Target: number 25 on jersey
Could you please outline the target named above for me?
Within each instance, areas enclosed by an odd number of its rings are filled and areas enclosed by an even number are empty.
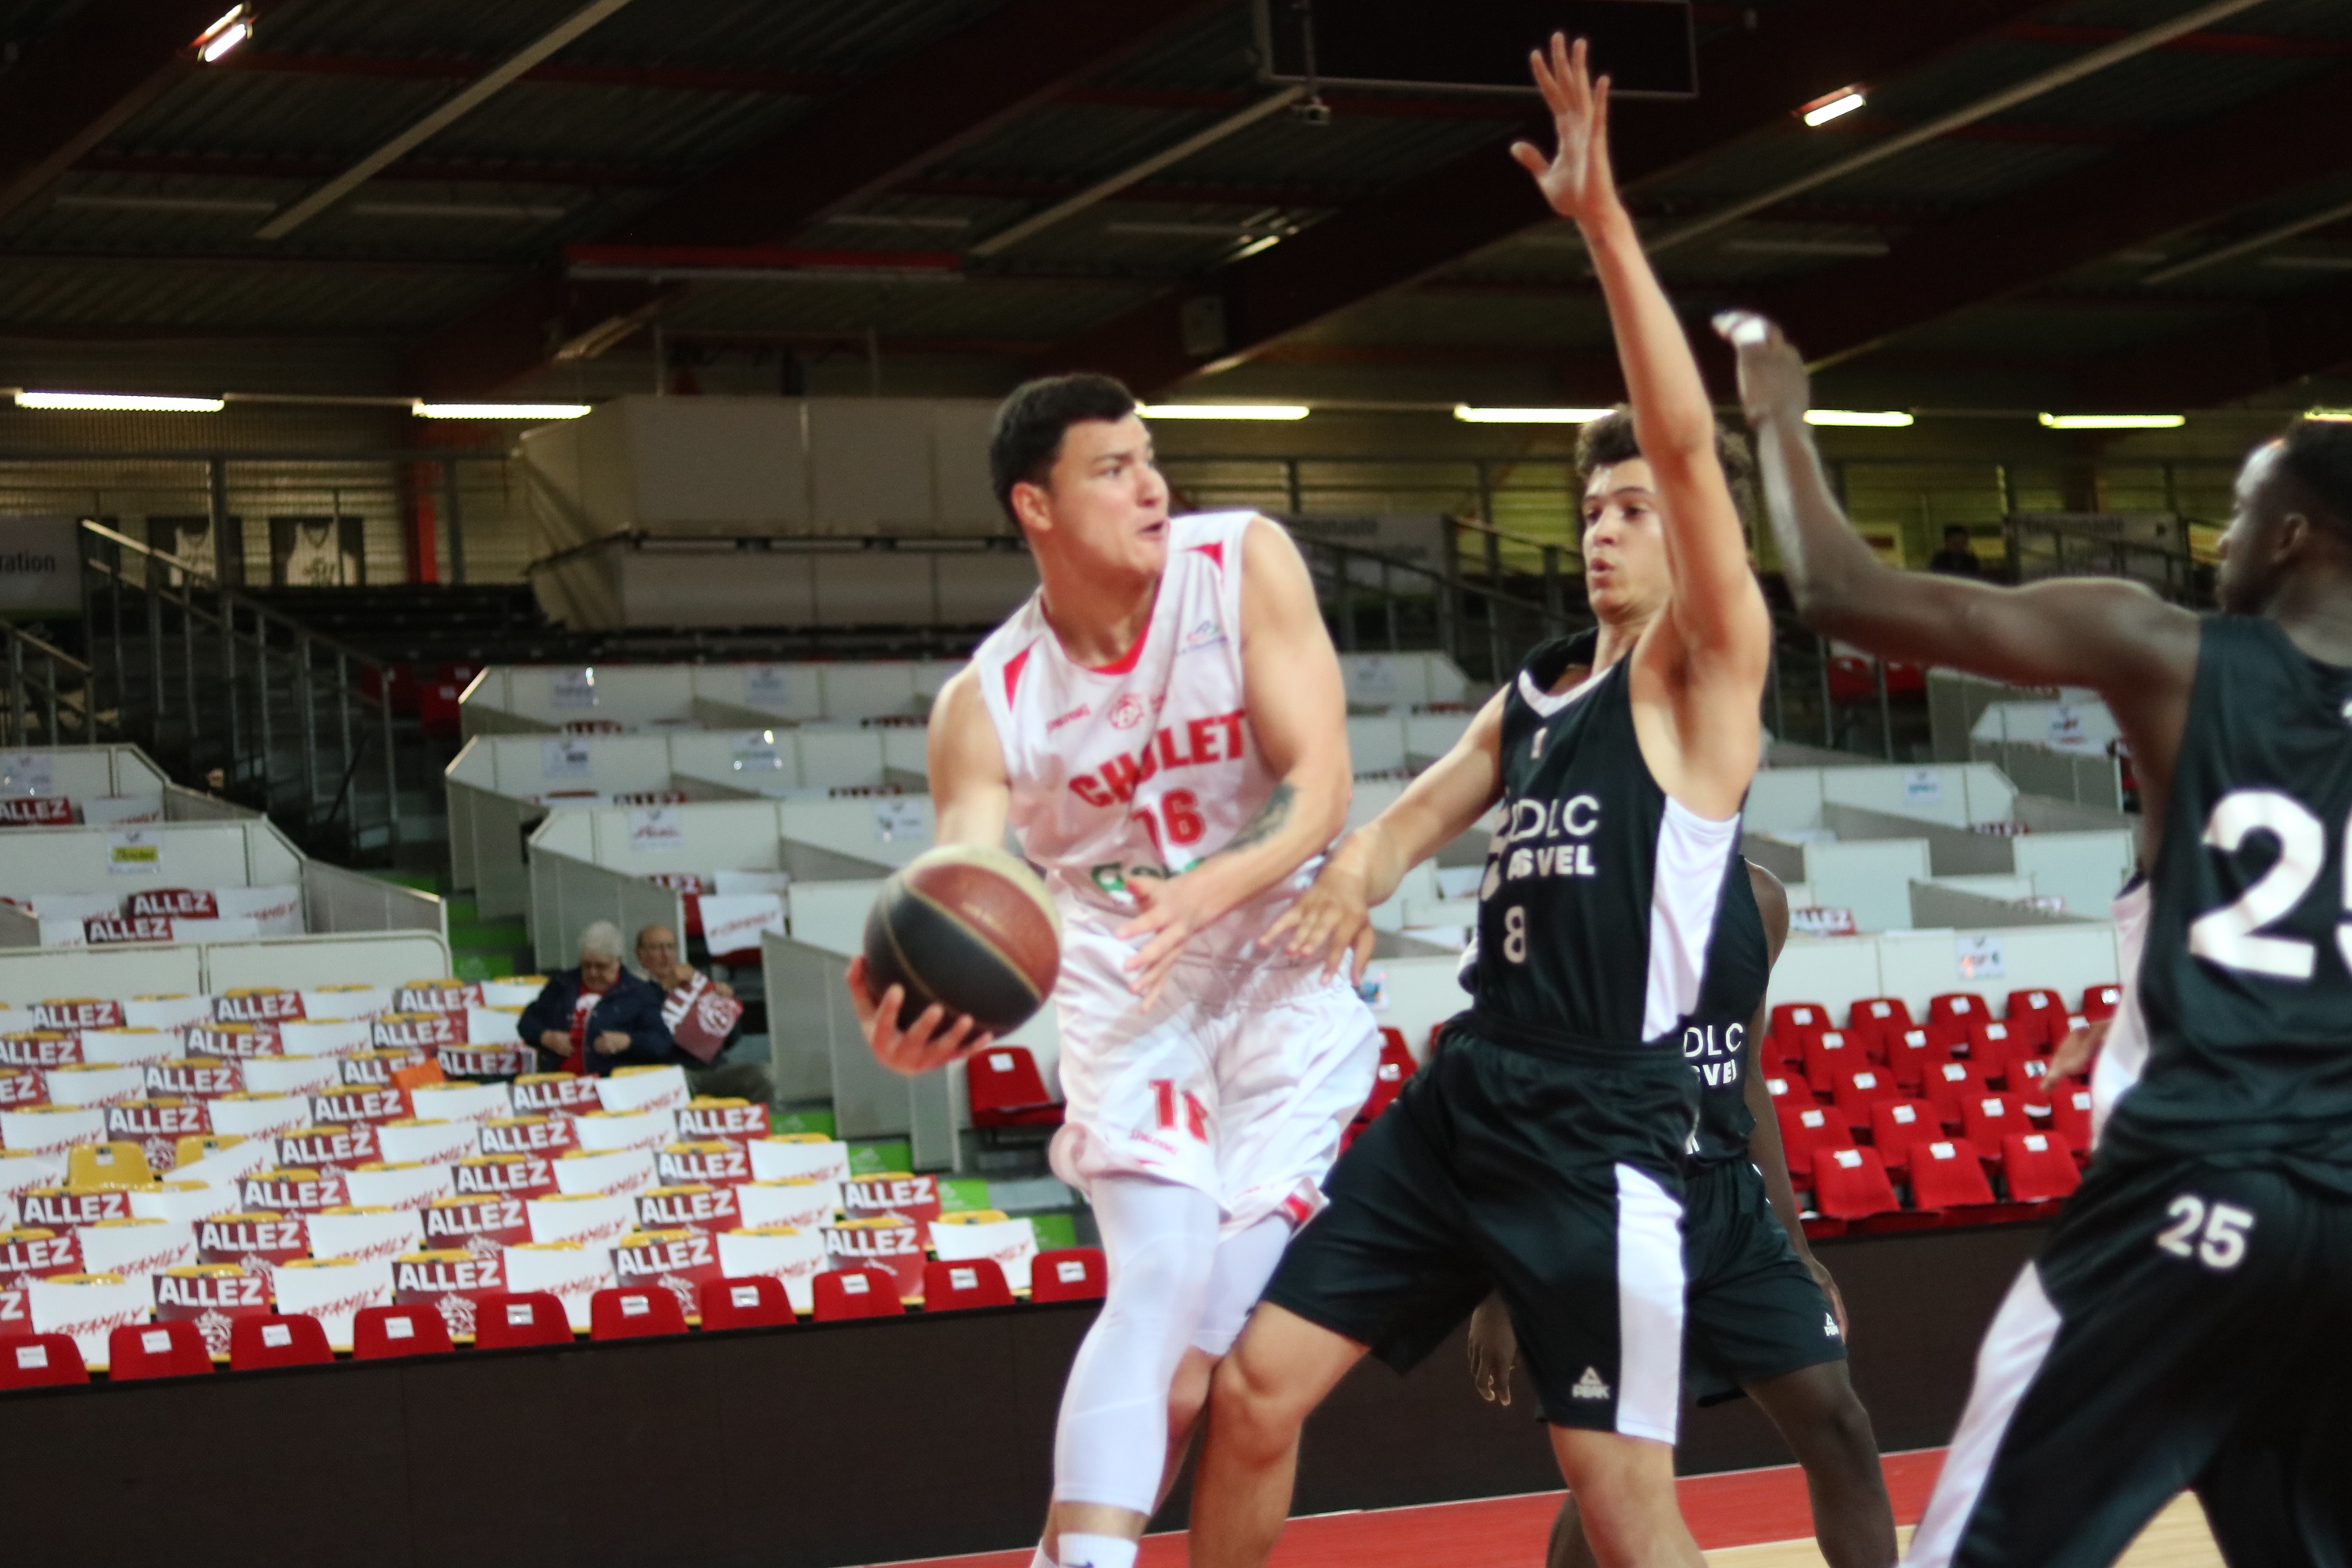
[[[2190,953],[2223,967],[2279,979],[2308,982],[2314,974],[2317,946],[2302,938],[2264,933],[2263,929],[2293,913],[2321,877],[2326,856],[2326,827],[2303,803],[2278,790],[2252,788],[2231,791],[2214,805],[2202,838],[2204,845],[2233,855],[2257,835],[2267,835],[2278,845],[2278,856],[2266,871],[2231,902],[2200,916],[2189,924],[2187,944]],[[2347,820],[2341,907],[2352,911],[2352,820]],[[2352,967],[2352,925],[2339,921],[2336,929],[2336,944],[2347,965]]]

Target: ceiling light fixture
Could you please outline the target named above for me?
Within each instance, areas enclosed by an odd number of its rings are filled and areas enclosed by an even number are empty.
[[[1236,251],[1231,259],[1237,260],[1248,258],[1271,248],[1281,242],[1283,235],[1268,235],[1252,241]]]
[[[1310,411],[1307,406],[1292,405],[1197,404],[1142,405],[1138,411],[1147,419],[1206,420],[1297,421],[1308,417]]]
[[[207,64],[215,63],[252,37],[254,19],[248,5],[241,4],[233,7],[199,36],[193,46],[202,62]]]
[[[1862,411],[1830,409],[1811,409],[1802,416],[1809,425],[1827,426],[1881,427],[1906,427],[1915,424],[1915,416],[1906,411]]]
[[[213,398],[19,390],[14,395],[18,407],[56,410],[87,410],[132,412],[220,412],[226,405],[224,398]]]
[[[1850,88],[1831,95],[1825,100],[1817,101],[1801,111],[1803,123],[1810,128],[1816,128],[1864,107],[1866,100],[1862,91]]]
[[[419,401],[411,405],[414,416],[431,419],[543,421],[580,418],[591,412],[590,405],[567,404],[435,403]]]
[[[2352,408],[2314,408],[2305,411],[2302,416],[2305,421],[2329,423],[2352,423]]]
[[[2044,412],[2037,416],[2044,427],[2059,430],[2115,429],[2166,429],[2181,427],[2186,422],[2185,416],[2177,414],[2086,414],[2055,415]]]
[[[1456,405],[1453,416],[1459,421],[1476,424],[1585,424],[1611,413],[1610,408],[1482,407]]]

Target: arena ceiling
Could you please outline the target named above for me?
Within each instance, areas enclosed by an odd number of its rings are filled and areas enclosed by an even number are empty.
[[[970,391],[1038,367],[1090,366],[1187,396],[1585,403],[1616,395],[1603,314],[1571,229],[1551,221],[1503,148],[1529,126],[1530,100],[1417,90],[1327,89],[1328,124],[1300,117],[1260,73],[1249,5],[1193,0],[257,0],[252,37],[209,65],[192,47],[226,0],[0,0],[0,363],[100,354],[114,378],[202,379],[205,354],[262,375],[321,344],[373,344],[372,393],[508,395],[638,381],[657,338],[667,363],[885,352]],[[1620,178],[1692,320],[1729,302],[1773,310],[1823,369],[1823,398],[1855,407],[2197,408],[2315,398],[2352,358],[2352,7],[2336,1],[1759,0],[1696,6],[1699,95],[1621,104],[1615,130]],[[1852,85],[1865,106],[1814,129],[1798,111]]]

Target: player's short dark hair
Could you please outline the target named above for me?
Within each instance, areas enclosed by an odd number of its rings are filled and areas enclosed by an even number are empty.
[[[1595,470],[1642,457],[1631,408],[1622,403],[1606,414],[1581,426],[1575,450],[1576,488],[1580,498]],[[1741,487],[1750,469],[1745,447],[1734,439],[1718,422],[1714,426],[1717,455],[1733,491],[1736,502],[1742,500]]]
[[[1023,482],[1042,483],[1057,458],[1065,434],[1071,425],[1087,421],[1117,422],[1136,410],[1138,402],[1123,383],[1104,374],[1080,373],[1028,381],[1016,388],[999,407],[991,437],[990,465],[992,490],[1009,518],[1013,515],[1010,496],[1014,486]]]
[[[2331,520],[2339,535],[2352,535],[2352,423],[2305,418],[2294,421],[2281,437],[2281,464],[2287,472],[2313,494],[2332,515]]]

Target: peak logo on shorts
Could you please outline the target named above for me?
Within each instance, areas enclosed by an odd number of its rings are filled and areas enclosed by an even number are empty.
[[[1600,1377],[1595,1367],[1589,1365],[1570,1390],[1571,1397],[1580,1400],[1608,1400],[1611,1396],[1610,1385]]]

